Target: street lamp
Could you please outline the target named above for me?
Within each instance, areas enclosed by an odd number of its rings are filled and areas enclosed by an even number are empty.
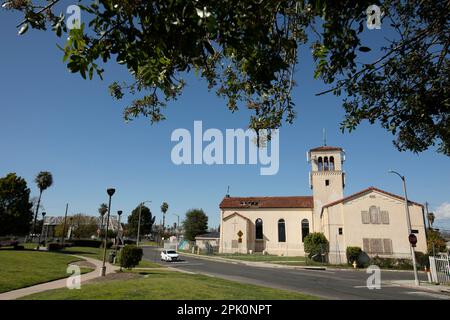
[[[107,217],[107,221],[105,231],[104,247],[103,260],[101,271],[101,276],[105,276],[106,274],[106,268],[105,263],[106,263],[107,243],[108,231],[109,225],[109,221],[111,205],[111,199],[115,192],[115,189],[113,188],[109,188],[108,190],[107,188],[107,193],[109,196],[109,201]]]
[[[409,210],[407,194],[406,185],[406,180],[405,176],[402,175],[395,171],[389,169],[389,173],[391,173],[395,174],[401,178],[403,183],[404,196],[405,200],[405,207],[407,222],[408,232],[408,236],[412,234],[411,220]],[[420,285],[418,277],[417,269],[416,260],[413,244],[411,243],[410,242],[410,247],[413,265],[415,281],[415,285],[419,286]]]
[[[142,206],[146,203],[150,203],[153,201],[148,200],[140,203],[139,214],[137,237],[136,245],[137,247],[139,246],[140,236],[140,232],[141,216]]]
[[[118,216],[118,225],[116,237],[116,241],[115,256],[117,256],[118,247],[119,239],[119,233],[121,225],[120,223],[120,219],[123,212],[124,211],[120,210],[117,212]]]
[[[39,250],[40,245],[41,235],[43,232],[44,228],[45,218],[46,212],[42,212],[43,221],[42,222],[42,228],[38,238],[37,250]]]

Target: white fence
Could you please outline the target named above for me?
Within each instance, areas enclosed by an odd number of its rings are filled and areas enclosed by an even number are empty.
[[[429,257],[430,263],[430,268],[432,280],[434,283],[445,284],[450,284],[450,261],[449,256],[445,255],[440,255],[442,256],[434,256],[436,257],[431,256]]]

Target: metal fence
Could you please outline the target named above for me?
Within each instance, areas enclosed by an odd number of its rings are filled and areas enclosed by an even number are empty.
[[[442,255],[440,256],[430,256],[429,258],[430,262],[430,266],[431,276],[433,282],[439,284],[450,284],[450,259],[448,255]]]

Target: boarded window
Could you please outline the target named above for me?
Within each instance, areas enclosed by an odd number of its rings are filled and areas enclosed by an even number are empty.
[[[393,254],[392,241],[391,239],[383,239],[384,250],[384,254]]]
[[[387,211],[381,211],[381,220],[382,224],[389,224],[389,212]]]
[[[383,243],[382,239],[370,239],[370,253],[379,254],[383,254]]]
[[[373,224],[379,224],[380,222],[379,211],[377,207],[373,206],[372,205],[369,209],[370,218],[370,222]]]
[[[393,250],[392,241],[391,239],[373,239],[363,238],[363,251],[370,254],[393,254]]]
[[[370,219],[369,212],[367,211],[361,211],[361,216],[363,225],[364,224],[368,224],[370,223]]]

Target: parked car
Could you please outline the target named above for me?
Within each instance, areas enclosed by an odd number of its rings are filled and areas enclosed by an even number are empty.
[[[171,261],[175,261],[179,259],[179,254],[174,250],[163,250],[161,253],[161,260],[164,261],[168,262]]]

